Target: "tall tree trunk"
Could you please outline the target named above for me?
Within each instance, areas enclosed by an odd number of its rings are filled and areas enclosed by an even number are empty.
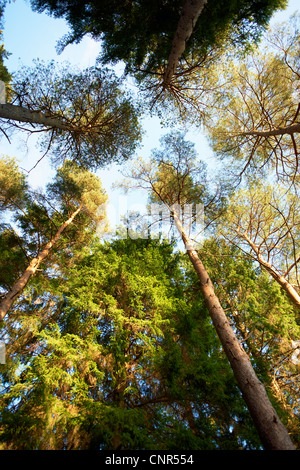
[[[178,230],[186,247],[189,258],[200,282],[200,288],[206,305],[215,328],[223,347],[225,353],[230,363],[239,388],[241,392],[262,442],[263,447],[267,450],[296,450],[286,429],[280,420],[270,401],[264,386],[259,380],[246,353],[243,349],[235,334],[215,293],[213,285],[209,276],[204,266],[185,231],[175,211],[171,211]]]
[[[79,207],[71,216],[67,221],[63,223],[53,238],[49,241],[41,252],[37,257],[32,259],[32,260],[24,272],[20,277],[15,283],[12,288],[4,297],[0,303],[0,320],[3,320],[4,317],[13,304],[22,292],[29,280],[35,273],[39,266],[42,261],[48,256],[51,249],[58,241],[63,231],[72,223],[74,219],[81,210],[83,205],[80,205]]]
[[[69,125],[64,122],[61,118],[57,117],[50,116],[38,111],[33,111],[23,107],[15,105],[9,104],[0,104],[0,118],[8,119],[10,120],[29,123],[42,125],[46,127],[62,129],[63,130],[71,130]]]
[[[300,296],[289,282],[272,267],[271,264],[266,261],[260,253],[258,249],[252,240],[244,233],[242,236],[253,250],[256,254],[257,260],[263,268],[265,268],[284,290],[290,299],[296,307],[300,308]],[[238,231],[239,235],[242,235],[239,233]]]
[[[164,75],[163,84],[164,88],[168,88],[170,84],[172,77],[176,70],[179,59],[186,47],[186,43],[190,37],[192,33],[197,20],[201,13],[204,7],[208,0],[186,0],[183,6],[182,11],[174,37],[170,54],[168,60],[167,68]]]

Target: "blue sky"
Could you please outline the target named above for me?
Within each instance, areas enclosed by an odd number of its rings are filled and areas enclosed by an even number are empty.
[[[11,54],[9,59],[5,62],[10,72],[14,72],[23,65],[31,66],[33,59],[39,58],[45,61],[54,59],[59,62],[66,61],[83,68],[94,65],[96,58],[100,51],[100,44],[88,38],[84,39],[80,44],[68,46],[61,55],[57,55],[56,48],[57,41],[68,32],[68,27],[64,20],[52,18],[45,14],[33,13],[27,1],[23,0],[16,0],[8,4],[5,11],[3,36],[5,47]],[[11,145],[2,137],[1,142],[1,154],[15,156],[20,162],[20,166],[27,170],[31,169],[40,157],[40,150],[34,145],[30,144],[27,152],[21,142],[15,138]],[[148,157],[152,148],[159,146],[159,139],[166,130],[162,130],[158,119],[153,118],[145,121],[145,135],[142,149],[138,152],[138,156]],[[54,173],[46,158],[29,174],[29,182],[35,186],[43,186]],[[109,195],[112,204],[117,204],[119,193],[111,189],[111,184],[120,178],[114,165],[102,171],[97,172],[102,180],[103,184]],[[201,159],[212,158],[209,147],[200,132],[193,131],[187,136],[195,143]],[[272,20],[271,24],[285,20],[300,7],[299,0],[290,0],[288,8],[282,12],[278,12]],[[141,201],[141,195],[131,195],[133,201]]]

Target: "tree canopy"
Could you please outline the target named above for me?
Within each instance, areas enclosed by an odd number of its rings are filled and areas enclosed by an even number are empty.
[[[88,249],[84,249],[79,262],[60,265],[65,282],[58,284],[54,278],[50,279],[47,288],[36,285],[21,302],[15,305],[15,315],[5,326],[14,340],[9,353],[18,353],[18,368],[9,359],[4,377],[8,392],[3,395],[1,440],[5,448],[32,449],[181,449],[238,449],[242,447],[257,448],[259,441],[254,428],[250,423],[244,406],[209,320],[193,274],[186,262],[169,244],[156,240],[135,240],[126,239],[103,245],[96,240]],[[250,282],[254,282],[257,276],[248,261],[240,260],[235,283],[243,285],[248,277],[240,274],[249,270]],[[261,358],[260,373],[273,375],[270,365]],[[275,328],[266,320],[262,314],[264,328]],[[24,314],[22,304],[31,309],[31,316]],[[268,311],[273,299],[271,295],[264,309]],[[264,304],[259,293],[251,295]],[[253,302],[248,290],[248,302]],[[259,331],[253,339],[259,341]],[[246,298],[239,297],[239,301],[246,302]],[[227,267],[231,273],[235,266]],[[282,297],[282,309],[286,308]],[[284,318],[278,314],[278,322]],[[12,402],[18,397],[16,405]]]
[[[233,161],[239,161],[240,174],[250,166],[250,171],[263,168],[266,173],[271,172],[275,169],[278,178],[291,180],[297,176],[299,172],[298,154],[300,125],[299,120],[299,96],[297,91],[299,84],[299,14],[295,14],[287,24],[277,26],[270,30],[264,39],[265,46],[260,49],[256,50],[243,61],[237,62],[226,57],[218,63],[217,69],[212,77],[215,85],[214,99],[210,96],[212,105],[206,121],[207,131],[214,150],[221,158],[226,155]]]
[[[109,450],[115,456],[124,451],[167,451],[168,455],[207,450],[295,450],[300,444],[299,387],[300,340],[299,219],[299,15],[264,34],[273,13],[287,4],[284,0],[192,0],[82,1],[30,0],[31,8],[66,20],[70,31],[60,42],[61,49],[88,36],[100,41],[101,53],[93,66],[83,67],[39,59],[11,74],[0,61],[0,79],[5,83],[6,95],[0,104],[2,138],[14,143],[17,134],[40,137],[38,149],[26,158],[36,160],[34,170],[48,159],[56,173],[41,187],[33,186],[22,167],[22,144],[13,157],[0,155],[0,450],[96,450],[100,460]],[[111,216],[108,196],[98,172],[114,162],[126,179],[115,183],[114,189],[130,191],[138,203],[145,196],[142,213],[128,210],[113,233],[107,234]],[[137,154],[143,135],[143,124],[154,109],[159,115],[162,134],[159,145],[151,150],[147,145]],[[205,138],[214,161],[208,158],[199,136]],[[120,79],[120,64],[126,67]]]
[[[15,218],[24,231],[25,239],[28,235],[35,236],[37,231],[38,238],[36,246],[30,239],[31,249],[35,248],[36,253],[24,271],[3,296],[0,302],[0,319],[2,320],[18,297],[23,291],[32,276],[35,275],[41,263],[45,261],[65,233],[73,224],[75,219],[81,229],[69,230],[69,237],[77,239],[77,244],[81,237],[85,238],[85,228],[100,219],[97,215],[98,207],[106,202],[106,197],[98,178],[87,170],[79,167],[72,162],[65,162],[62,168],[58,169],[55,181],[48,186],[46,195],[35,195],[34,199],[28,194],[21,212],[17,197],[14,193],[10,196],[12,207],[16,208]],[[4,230],[5,236],[10,233],[13,239],[15,229]],[[11,173],[12,164],[10,160],[6,165]],[[18,185],[13,185],[15,192],[20,192]],[[23,178],[18,177],[23,183]],[[6,199],[10,198],[7,193]],[[13,192],[9,186],[11,194]],[[51,199],[51,203],[46,204]]]
[[[72,70],[69,64],[59,66],[53,62],[46,64],[41,61],[37,61],[33,67],[24,67],[14,74],[11,103],[0,104],[0,114],[2,129],[9,133],[13,130],[18,129],[31,134],[43,132],[42,146],[45,153],[50,152],[54,162],[60,164],[66,159],[71,159],[79,164],[92,169],[98,168],[108,163],[125,161],[133,154],[141,138],[141,131],[139,121],[140,112],[138,105],[129,94],[122,87],[122,80],[117,78],[115,72],[97,67],[91,67],[85,70]]]
[[[66,19],[71,28],[71,33],[61,42],[64,46],[69,43],[78,42],[87,34],[101,41],[102,46],[101,59],[104,64],[124,61],[128,70],[133,71],[141,69],[157,72],[167,62],[171,48],[172,42],[182,10],[184,4],[184,0],[151,1],[147,0],[131,1],[80,1],[74,2],[46,0],[32,0],[31,5],[38,12],[46,12],[56,17],[62,17]],[[284,7],[286,2],[281,0],[258,0],[249,3],[243,0],[236,0],[226,1],[220,0],[216,2],[207,1],[194,27],[193,33],[186,45],[184,54],[188,57],[190,51],[195,56],[201,56],[211,47],[218,43],[225,34],[229,34],[232,41],[244,45],[257,39],[262,31],[267,25],[272,14],[276,9]]]
[[[287,192],[285,187],[263,186],[257,183],[251,185],[249,189],[241,190],[234,194],[222,221],[219,221],[220,232],[225,239],[239,246],[261,264],[282,287],[298,308],[300,307],[299,284],[298,264],[299,260],[299,222],[298,218],[299,208],[299,196],[292,191]]]
[[[155,152],[158,171],[153,164],[153,158],[147,169],[142,163],[138,168],[135,164],[130,177],[139,184],[146,185],[149,191],[151,200],[158,200],[167,207],[169,214],[174,220],[177,229],[184,244],[189,259],[198,278],[200,290],[203,296],[204,301],[225,353],[229,361],[239,388],[255,423],[264,447],[270,449],[281,448],[292,449],[293,445],[288,434],[280,421],[279,417],[274,418],[276,412],[258,378],[248,356],[240,343],[234,330],[231,326],[214,288],[212,281],[195,245],[183,224],[183,219],[180,208],[181,204],[195,198],[195,203],[199,197],[205,202],[205,186],[197,183],[199,190],[195,192],[191,182],[191,175],[194,168],[186,155],[186,148],[190,147],[187,143],[185,146],[181,135],[163,139],[172,149],[166,148],[160,153]],[[212,211],[216,215],[218,207],[214,205]]]

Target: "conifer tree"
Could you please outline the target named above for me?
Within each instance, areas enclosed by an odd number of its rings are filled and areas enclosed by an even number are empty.
[[[128,71],[134,71],[138,69],[156,73],[165,68],[172,50],[180,49],[175,54],[176,58],[190,52],[195,57],[203,54],[226,34],[230,35],[233,42],[244,44],[258,38],[262,29],[266,26],[273,12],[285,6],[285,2],[280,0],[262,0],[250,3],[242,0],[229,2],[221,0],[215,1],[184,0],[168,1],[163,2],[144,0],[124,2],[120,1],[111,2],[106,0],[99,2],[95,1],[70,3],[66,1],[31,0],[33,10],[40,12],[46,12],[58,18],[65,18],[71,27],[71,32],[62,41],[64,47],[67,43],[78,42],[87,34],[97,39],[101,39],[103,46],[102,60],[106,63],[124,61]],[[181,27],[184,31],[184,37],[177,34]],[[174,69],[172,59],[168,64]],[[186,43],[180,46],[182,41]]]
[[[229,66],[224,60],[237,51],[246,52],[260,37],[273,12],[285,5],[285,0],[260,0],[250,3],[243,0],[89,1],[31,0],[32,8],[65,18],[72,29],[60,46],[80,41],[87,33],[102,41],[102,54],[96,66],[80,72],[38,62],[14,75],[13,87],[7,86],[7,102],[0,104],[1,131],[9,138],[13,129],[44,135],[43,148],[61,165],[44,193],[31,190],[13,158],[0,158],[0,338],[6,342],[6,364],[0,364],[0,450],[181,450],[294,449],[299,443],[299,375],[296,355],[299,335],[298,312],[291,301],[300,306],[296,287],[299,252],[297,209],[299,109],[296,90],[299,76],[298,30],[277,29],[268,40],[276,52],[251,57],[245,67],[235,55]],[[123,162],[133,154],[142,134],[138,120],[141,108],[124,89],[124,82],[98,64],[113,64],[125,62],[125,74],[133,74],[164,120],[166,111],[179,111],[180,118],[205,123],[216,154],[233,157],[242,175],[248,169],[253,191],[237,192],[215,172],[210,181],[205,163],[199,161],[192,144],[184,140],[184,133],[171,133],[162,139],[163,149],[154,150],[147,164],[140,159],[132,164],[129,175],[136,181],[130,185],[150,190],[149,204],[162,205],[171,229],[176,228],[185,248],[183,253],[177,243],[138,235],[106,242],[98,238],[99,207],[107,200],[99,179],[89,171],[113,161]],[[271,163],[269,167],[295,186],[277,198],[275,188],[255,183],[257,167]],[[197,244],[186,229],[196,222],[197,213],[189,207],[204,205],[206,242]],[[10,77],[0,59],[0,78],[8,84]],[[268,273],[279,282],[271,283]]]
[[[231,198],[227,209],[218,223],[220,233],[228,242],[236,244],[260,264],[282,288],[296,307],[300,308],[299,283],[298,267],[299,261],[299,222],[298,218],[299,210],[299,199],[297,191],[283,185],[267,185],[260,182],[253,182],[249,187],[235,192]]]
[[[122,87],[121,80],[111,71],[94,67],[82,71],[74,70],[67,64],[59,67],[53,62],[46,64],[40,61],[36,61],[33,67],[23,68],[15,74],[12,84],[13,91],[11,101],[0,105],[1,128],[7,135],[13,130],[20,129],[31,134],[43,132],[42,147],[46,153],[51,151],[54,162],[60,164],[66,159],[72,160],[91,169],[101,167],[107,163],[124,161],[133,154],[141,138],[141,129],[138,121],[140,113],[137,105],[127,92]]]
[[[41,284],[34,277],[27,294],[13,305],[14,315],[8,317],[2,328],[10,338],[7,348],[7,365],[2,367],[1,428],[0,439],[4,449],[175,449],[240,448],[245,438],[249,447],[256,448],[259,444],[255,431],[249,422],[237,388],[233,386],[231,370],[220,355],[219,346],[199,293],[192,288],[185,263],[169,244],[157,240],[127,239],[104,244],[95,239],[89,247],[77,248],[72,252],[77,261],[62,254],[59,276],[50,278]],[[234,419],[240,435],[229,431]]]
[[[226,158],[241,176],[247,170],[250,175],[264,168],[266,175],[273,171],[280,179],[294,181],[299,172],[299,138],[300,128],[299,113],[300,109],[299,88],[299,15],[295,14],[288,22],[268,30],[260,47],[254,51],[247,57],[237,61],[225,55],[219,61],[214,73],[211,77],[215,88],[207,97],[211,107],[207,106],[206,128],[213,150],[222,159]]]
[[[48,258],[51,251],[60,240],[63,234],[74,221],[79,214],[83,215],[81,224],[86,223],[90,224],[97,219],[97,209],[106,201],[106,197],[102,189],[99,179],[90,172],[77,166],[71,162],[65,162],[62,168],[58,169],[56,180],[48,186],[48,193],[46,197],[51,198],[51,204],[57,202],[52,215],[54,228],[58,224],[58,228],[55,228],[55,232],[45,244],[39,243],[36,256],[33,257],[22,274],[4,295],[0,302],[0,319],[3,320],[8,311],[23,291],[30,279],[36,272],[42,263]],[[32,215],[37,215],[39,224],[41,223],[40,212],[36,207],[36,202],[29,200],[25,206],[25,214],[22,214],[19,218],[23,225],[28,227],[28,222],[32,225]],[[51,214],[45,213],[47,223],[45,229],[51,221]],[[33,221],[34,228],[36,229],[34,219]],[[12,188],[8,187],[8,192]],[[58,221],[60,217],[63,221]],[[14,183],[13,188],[17,185]],[[76,235],[76,231],[72,235]]]
[[[173,135],[172,139],[178,142],[171,147],[167,144],[168,138],[161,139],[166,142],[164,148],[153,157],[147,165],[141,161],[134,164],[131,176],[137,183],[151,192],[152,197],[166,206],[176,226],[186,248],[187,254],[199,280],[199,287],[215,328],[227,357],[229,361],[242,394],[259,434],[265,449],[295,449],[287,430],[282,423],[268,396],[264,386],[257,376],[248,357],[229,322],[219,300],[209,275],[196,249],[185,228],[176,204],[183,202],[180,198],[184,192],[182,182],[197,166],[197,162],[193,161],[193,165],[188,165],[188,156],[185,160],[182,156],[186,150],[190,155],[189,144],[185,148],[182,136]],[[184,162],[183,168],[176,164],[176,157],[178,162]],[[172,180],[172,184],[168,186],[168,173]],[[177,181],[173,179],[173,174],[178,175]],[[202,195],[205,199],[205,189]]]

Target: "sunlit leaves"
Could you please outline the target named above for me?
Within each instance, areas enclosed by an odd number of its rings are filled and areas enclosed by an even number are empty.
[[[236,192],[229,203],[228,208],[219,226],[220,233],[232,243],[236,244],[256,259],[261,255],[278,272],[282,273],[292,284],[299,285],[298,263],[300,254],[299,200],[297,193],[284,187],[256,183],[251,185],[248,189],[242,189]],[[253,246],[249,244],[249,239]]]
[[[0,160],[0,210],[1,212],[7,209],[11,209],[17,205],[21,206],[24,205],[26,194],[27,184],[26,179],[24,175],[20,170],[18,165],[15,159],[7,157],[2,157]]]
[[[265,37],[261,47],[248,57],[241,60],[229,60],[224,55],[224,59],[219,65],[219,89],[216,90],[215,99],[211,107],[211,122],[206,121],[208,132],[214,151],[222,158],[226,157],[233,165],[238,162],[240,176],[246,170],[250,174],[262,168],[273,172],[280,178],[294,178],[299,170],[298,154],[299,140],[299,101],[295,95],[295,90],[299,77],[296,45],[299,41],[298,25],[299,17],[294,17],[291,21],[291,28],[286,27],[272,31]]]

